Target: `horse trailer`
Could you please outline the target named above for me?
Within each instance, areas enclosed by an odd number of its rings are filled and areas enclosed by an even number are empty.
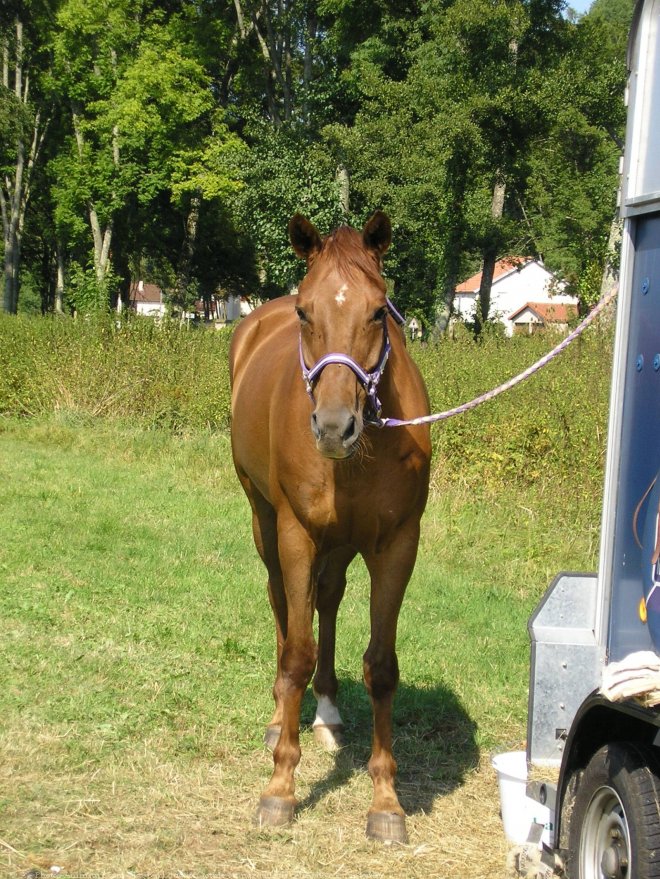
[[[621,170],[620,210],[622,238],[598,574],[562,573],[554,580],[529,620],[531,655],[527,747],[527,798],[543,803],[551,817],[545,827],[532,821],[527,843],[515,852],[515,866],[522,875],[541,877],[560,875],[575,879],[649,879],[660,876],[660,54],[660,0],[639,0],[634,11],[628,50],[627,127]],[[538,780],[553,775],[553,782]]]

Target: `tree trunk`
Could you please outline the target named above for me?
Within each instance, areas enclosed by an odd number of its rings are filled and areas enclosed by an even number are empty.
[[[56,247],[57,278],[56,282],[54,306],[54,312],[57,314],[63,314],[63,304],[65,284],[64,283],[64,259],[60,243],[58,240]]]
[[[336,170],[335,178],[339,186],[339,204],[344,217],[348,218],[350,207],[350,180],[348,171],[344,165],[340,164]]]
[[[449,186],[445,196],[452,208],[451,213],[453,219],[449,228],[447,238],[443,246],[443,273],[436,278],[436,287],[435,291],[436,305],[435,323],[431,333],[433,341],[437,341],[446,333],[451,317],[456,290],[459,278],[461,253],[463,248],[465,232],[465,223],[463,208],[467,183],[468,168],[460,145],[457,144],[455,153],[447,168]]]
[[[618,270],[613,263],[619,252],[623,226],[622,222],[616,214],[611,224],[607,248],[606,258],[601,285],[600,294],[602,298],[611,292],[618,282],[619,278],[619,274]]]
[[[442,285],[438,292],[437,299],[439,304],[436,313],[436,321],[431,333],[433,341],[438,341],[447,331],[453,308],[453,302],[456,292],[460,266],[460,248],[457,241],[455,246],[448,246],[447,251],[447,264],[442,281]]]
[[[303,102],[302,106],[303,118],[305,122],[309,122],[311,110],[310,103],[310,92],[313,70],[313,49],[318,27],[318,19],[312,6],[307,10],[306,17],[305,38],[303,68]]]
[[[18,265],[20,257],[19,245],[15,238],[10,236],[9,238],[5,237],[4,245],[5,249],[4,266],[4,281],[3,310],[8,313],[15,314],[17,310],[18,294]]]
[[[16,143],[16,157],[12,173],[7,172],[0,188],[0,212],[2,217],[4,252],[4,276],[2,304],[3,310],[10,313],[16,313],[19,296],[19,271],[21,252],[21,243],[27,205],[29,200],[31,176],[43,142],[46,126],[42,124],[40,113],[36,112],[33,123],[31,143],[28,148],[25,135],[20,128]],[[13,67],[13,90],[17,103],[26,110],[28,104],[29,77],[23,69],[23,23],[17,18],[15,22],[15,55]],[[2,81],[5,88],[9,89],[11,84],[9,47],[4,43],[2,54]]]
[[[491,290],[500,242],[497,225],[503,214],[506,185],[503,181],[497,180],[494,186],[491,207],[491,216],[493,223],[490,234],[484,247],[482,273],[475,315],[475,334],[479,334],[488,319],[490,308]]]
[[[188,305],[188,292],[191,279],[193,259],[201,205],[201,195],[197,192],[191,198],[185,229],[177,273],[176,284],[176,300],[183,313]]]
[[[282,20],[274,24],[268,0],[263,0],[250,11],[251,23],[248,28],[245,14],[240,0],[234,0],[238,26],[241,39],[245,39],[253,30],[259,43],[264,64],[265,90],[268,103],[268,110],[273,124],[277,127],[281,126],[283,120],[290,121],[292,117],[293,97],[291,62],[291,30],[289,24],[284,25],[285,13],[280,5],[277,13]],[[280,111],[280,95],[282,107]]]
[[[93,242],[93,258],[96,277],[100,290],[104,289],[110,269],[110,250],[113,232],[113,219],[111,218],[104,229],[102,229],[94,202],[90,199],[87,206],[89,220]],[[72,117],[74,132],[80,158],[83,159],[85,142],[80,119],[80,109],[75,102],[72,102]],[[116,168],[119,164],[118,134],[116,127],[113,131],[113,161]]]

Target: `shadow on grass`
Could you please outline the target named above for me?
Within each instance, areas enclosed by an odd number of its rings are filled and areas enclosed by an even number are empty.
[[[394,754],[398,764],[397,789],[402,806],[408,815],[430,811],[436,799],[461,785],[466,773],[478,765],[479,753],[475,738],[476,724],[469,716],[456,695],[445,686],[417,687],[400,682],[396,695],[393,724]],[[340,680],[339,705],[345,725],[344,747],[336,753],[334,767],[325,778],[316,783],[309,794],[300,804],[301,808],[312,807],[332,791],[342,786],[357,772],[365,772],[371,751],[372,719],[370,703],[362,682],[346,678]],[[309,691],[304,700],[301,715],[301,726],[311,725],[315,711],[315,700]]]

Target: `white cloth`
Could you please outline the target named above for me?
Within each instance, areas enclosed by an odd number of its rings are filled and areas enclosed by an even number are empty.
[[[603,670],[600,693],[612,701],[621,701],[628,698],[633,698],[637,699],[647,706],[654,706],[660,704],[660,658],[654,651],[639,651],[629,655],[620,661],[608,664]]]

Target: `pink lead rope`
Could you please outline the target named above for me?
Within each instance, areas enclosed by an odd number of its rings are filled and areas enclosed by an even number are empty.
[[[387,427],[410,426],[435,423],[471,410],[483,403],[493,399],[500,394],[512,388],[532,375],[548,364],[575,340],[593,321],[614,298],[618,291],[618,284],[609,293],[604,296],[578,326],[559,344],[547,354],[523,372],[492,390],[464,404],[443,412],[406,420],[402,420],[394,418],[380,418],[378,422],[371,422],[380,427]]]

